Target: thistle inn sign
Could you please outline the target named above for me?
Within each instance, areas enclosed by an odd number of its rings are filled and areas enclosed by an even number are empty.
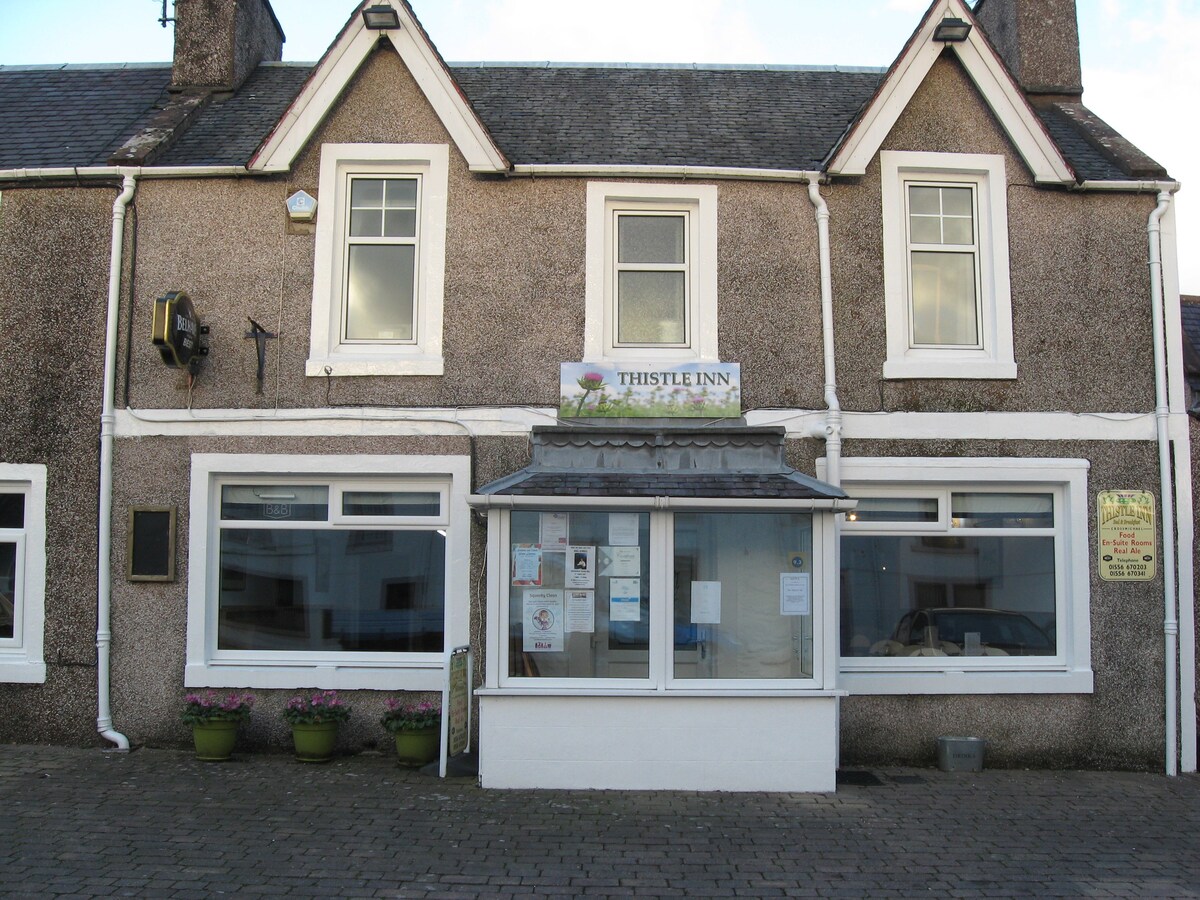
[[[641,364],[631,365],[608,363],[562,363],[560,369],[560,418],[704,418],[735,417],[741,415],[740,364],[692,363],[663,366]]]

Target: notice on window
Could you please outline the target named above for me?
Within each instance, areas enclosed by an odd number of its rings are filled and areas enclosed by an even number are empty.
[[[542,582],[542,552],[540,544],[514,544],[512,550],[512,586],[540,586]]]
[[[1105,581],[1150,581],[1156,575],[1156,521],[1154,496],[1147,491],[1101,491],[1097,496],[1099,576]]]
[[[563,592],[559,590],[526,590],[524,594],[523,650],[527,652],[551,652],[563,650],[564,633]]]
[[[610,622],[639,622],[641,618],[640,585],[641,578],[612,578],[609,583],[610,587],[610,607],[609,616]]]
[[[592,546],[573,545],[568,547],[566,551],[568,567],[565,573],[565,587],[570,588],[594,588],[595,580],[596,548]]]
[[[609,518],[609,544],[615,546],[637,546],[639,542],[639,513],[610,513]]]
[[[716,581],[692,581],[691,586],[691,624],[719,624],[721,620],[721,583]]]
[[[548,549],[554,547],[565,548],[568,543],[569,519],[569,513],[563,512],[541,512],[540,517],[540,535],[542,547]]]
[[[780,614],[784,616],[808,616],[812,613],[811,598],[811,577],[809,573],[794,573],[786,572],[780,574]]]
[[[640,564],[640,547],[634,546],[626,547],[599,547],[598,552],[598,574],[602,577],[640,577],[641,573]]]
[[[595,629],[595,611],[594,590],[567,590],[566,595],[566,615],[565,630],[569,633],[593,633]]]

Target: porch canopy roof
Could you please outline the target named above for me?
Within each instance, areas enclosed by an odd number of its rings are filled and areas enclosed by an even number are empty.
[[[783,427],[639,425],[616,427],[607,423],[597,426],[574,425],[535,427],[531,435],[532,460],[529,466],[483,486],[468,500],[475,507],[589,506],[654,507],[748,506],[843,510],[854,508],[855,503],[839,488],[796,471],[783,461],[784,431]]]

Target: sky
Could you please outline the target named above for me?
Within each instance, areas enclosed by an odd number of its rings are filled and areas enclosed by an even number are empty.
[[[577,0],[411,0],[415,13],[446,60],[743,63],[890,66],[927,7],[927,0],[608,0],[603,4]],[[1196,113],[1200,89],[1200,68],[1193,59],[1200,45],[1200,0],[1078,0],[1085,105],[1161,164],[1184,186],[1177,199],[1181,292],[1200,295],[1200,117]],[[49,5],[43,0],[0,0],[0,65],[142,61],[170,61],[172,30],[159,25],[163,0],[55,0],[54,9],[72,23],[64,27],[47,28],[40,19]],[[353,0],[271,0],[286,35],[285,60],[317,60],[358,4]],[[845,34],[845,23],[853,23],[854,35]]]

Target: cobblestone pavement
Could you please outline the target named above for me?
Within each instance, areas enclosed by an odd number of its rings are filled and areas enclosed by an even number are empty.
[[[184,752],[146,749],[129,752],[0,745],[0,894],[11,896],[264,897],[460,897],[597,896],[892,897],[1131,896],[1200,897],[1200,777],[1149,774],[999,771],[970,775],[913,769],[880,769],[852,773],[833,795],[656,792],[481,791],[471,779],[440,779],[401,769],[383,754],[342,758],[323,766],[302,765],[285,756],[241,756],[228,763],[200,763]]]

